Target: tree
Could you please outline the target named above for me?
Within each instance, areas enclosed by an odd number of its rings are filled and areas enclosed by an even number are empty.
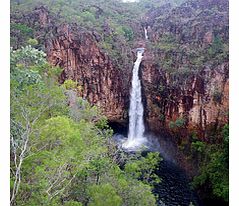
[[[11,56],[11,159],[13,160],[11,166],[12,185],[11,198],[11,203],[13,204],[16,198],[21,182],[21,173],[22,165],[30,150],[30,138],[34,133],[38,131],[38,127],[42,120],[48,116],[53,116],[61,112],[66,111],[66,100],[62,89],[54,85],[49,88],[43,82],[40,74],[36,71],[30,70],[30,67],[37,63],[41,64],[45,64],[43,57],[43,53],[35,50],[30,47],[26,47],[16,51],[12,51]],[[19,63],[24,64],[19,67]]]
[[[89,188],[89,192],[91,197],[89,204],[89,206],[106,206],[104,205],[111,206],[118,206],[122,205],[122,199],[118,196],[114,187],[113,187],[109,184],[104,184],[102,185],[94,185]]]
[[[229,166],[228,164],[229,160],[228,156],[229,146],[229,128],[227,123],[222,129],[222,131],[219,137],[220,138],[222,138],[223,143],[221,144],[213,144],[209,145],[203,144],[202,143],[199,145],[203,145],[204,149],[203,158],[200,167],[200,174],[193,179],[193,186],[196,188],[200,186],[204,186],[206,184],[210,185],[210,189],[208,192],[213,195],[217,198],[223,199],[224,201],[228,202],[229,198]],[[201,149],[200,152],[202,152]],[[197,145],[199,144],[198,142]]]
[[[130,27],[124,26],[123,25],[122,29],[124,33],[125,38],[129,41],[132,41],[133,40],[134,32],[133,31]]]
[[[125,170],[129,175],[133,175],[135,179],[136,178],[141,178],[144,183],[148,184],[151,182],[152,186],[155,183],[159,183],[160,181],[159,177],[154,174],[154,172],[157,168],[159,164],[159,163],[162,159],[159,154],[158,152],[150,152],[152,153],[148,153],[146,157],[141,157],[137,159],[134,159],[130,161],[129,160],[125,166]]]

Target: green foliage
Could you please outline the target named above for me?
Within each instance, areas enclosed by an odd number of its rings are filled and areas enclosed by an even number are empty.
[[[81,206],[83,205],[79,202],[75,201],[68,201],[64,203],[64,206]]]
[[[200,175],[196,176],[193,180],[193,186],[196,187],[202,186],[206,184],[210,186],[210,191],[216,198],[220,198],[227,202],[229,198],[229,170],[228,166],[229,160],[228,156],[229,146],[229,128],[228,123],[223,127],[221,137],[224,144],[217,144],[207,145],[204,143],[198,141],[192,145],[193,147],[197,146],[196,149],[203,155],[200,167]]]
[[[70,115],[75,121],[79,121],[83,119],[87,121],[90,121],[99,122],[99,126],[100,124],[99,120],[100,121],[101,121],[100,110],[95,106],[91,106],[89,102],[88,102],[82,98],[79,98],[75,97],[76,100],[74,104],[70,109]],[[76,94],[73,94],[71,95],[76,96]],[[103,127],[103,121],[101,126]],[[70,93],[72,93],[71,91]],[[100,119],[99,117],[100,115]],[[102,118],[104,118],[103,116]],[[69,92],[68,93],[69,95]]]
[[[156,205],[156,200],[155,196],[151,193],[151,189],[152,189],[149,185],[142,182],[136,179],[135,179],[134,175],[130,172],[122,171],[118,167],[114,168],[112,172],[110,172],[108,177],[105,178],[106,183],[111,182],[118,194],[119,194],[123,201],[123,205],[129,205],[148,206],[152,206]]]
[[[54,198],[58,193],[64,196],[62,192],[67,193],[71,182],[75,179],[77,174],[81,173],[82,169],[89,166],[91,163],[90,159],[95,159],[105,152],[107,150],[104,146],[104,139],[99,139],[93,125],[83,121],[76,123],[67,117],[61,117],[59,116],[46,120],[40,129],[40,135],[37,139],[32,136],[32,141],[31,156],[27,159],[26,159],[22,170],[27,172],[26,176],[26,183],[28,178],[32,178],[36,181],[32,182],[31,188],[32,192],[36,191],[43,196],[46,189],[50,199]],[[41,183],[36,185],[36,182]],[[33,195],[32,198],[36,198]]]
[[[141,178],[143,182],[152,184],[161,182],[160,181],[160,178],[154,174],[154,172],[157,168],[159,164],[160,161],[162,160],[159,154],[160,153],[155,152],[153,153],[148,153],[146,157],[142,157],[138,160],[134,160],[130,162],[128,162],[125,166],[125,172],[129,174],[135,178]]]
[[[122,29],[124,33],[125,38],[129,41],[132,41],[134,36],[134,32],[133,31],[130,27],[122,26]]]
[[[41,83],[42,79],[42,78],[37,71],[28,70],[24,70],[20,69],[19,70],[15,70],[15,71],[11,73],[12,78],[11,87],[19,88],[17,89],[19,90],[15,92],[19,92],[24,89],[25,86],[27,86],[35,84]]]
[[[96,21],[95,18],[94,14],[93,14],[89,11],[85,11],[81,13],[81,18],[83,18],[83,22],[84,21],[88,22],[89,21],[93,23]]]
[[[46,119],[59,115],[67,114],[68,112],[64,92],[56,83],[52,82],[47,79],[43,75],[43,71],[46,64],[45,55],[44,53],[28,46],[28,47],[23,48],[16,51],[11,51],[11,156],[14,156],[15,161],[11,163],[11,178],[13,183],[12,190],[12,202],[21,204],[21,202],[25,200],[20,199],[21,195],[17,194],[25,190],[27,193],[29,190],[29,185],[24,183],[24,176],[25,172],[24,169],[27,157],[32,156],[33,145],[35,141],[39,136],[39,129]],[[40,202],[44,202],[48,200],[44,194]],[[29,200],[29,205],[34,205],[31,198]],[[23,176],[19,178],[19,170]],[[38,198],[33,191],[33,196]],[[52,202],[52,205],[57,204],[57,202]]]
[[[207,54],[209,58],[213,60],[213,61],[217,63],[218,62],[225,61],[223,60],[228,59],[229,52],[228,43],[223,41],[221,37],[220,36],[216,36],[213,41],[212,44],[208,47]]]
[[[22,35],[27,36],[32,35],[33,33],[33,29],[24,24],[18,23],[12,23],[11,25],[11,29],[19,30]]]
[[[14,48],[18,48],[20,46],[18,45],[25,46],[26,44],[28,39],[31,38],[32,38],[34,31],[32,28],[24,24],[18,23],[12,23],[10,24],[11,38],[11,46],[14,46]]]
[[[191,147],[192,150],[200,153],[204,152],[206,146],[204,142],[198,141],[194,142],[192,142]]]
[[[179,5],[183,3],[184,2],[186,1],[184,0],[170,0],[166,1],[162,0],[140,0],[139,3],[140,7],[145,9],[145,8],[149,10],[154,8],[158,8],[162,6],[166,3],[170,3],[173,6]]]
[[[106,206],[104,205],[111,206],[118,206],[122,205],[122,199],[118,196],[114,187],[113,187],[109,184],[104,184],[102,185],[94,185],[89,188],[89,192],[91,197],[89,204],[89,206]]]
[[[183,118],[179,118],[175,121],[170,121],[169,124],[169,128],[173,129],[177,128],[181,128],[185,126],[186,122],[185,118],[181,117]]]
[[[223,51],[223,45],[222,41],[220,37],[216,36],[214,39],[212,44],[208,51],[210,56],[213,57],[214,55]]]
[[[11,50],[11,54],[10,58],[11,62],[11,69],[16,67],[20,67],[22,68],[32,66],[36,66],[43,65],[47,63],[46,58],[45,60],[46,55],[44,52],[31,47],[32,46],[28,46],[24,47],[20,48],[22,49],[15,50]]]
[[[113,35],[108,36],[104,38],[104,41],[101,41],[99,45],[110,57],[112,60],[113,61],[117,63],[118,61],[119,63],[122,58],[120,51],[116,49],[118,46],[116,41],[117,37],[114,33]]]
[[[115,30],[114,34],[120,35],[124,36],[126,41],[132,41],[134,37],[134,33],[133,29],[129,26],[125,25],[113,24],[111,22],[111,27]]]
[[[21,47],[23,48],[17,50],[13,50],[11,49],[10,57],[11,71],[11,87],[15,88],[18,93],[23,90],[25,86],[35,85],[36,83],[39,87],[41,83],[42,87],[44,85],[43,81],[48,81],[48,83],[51,83],[51,79],[56,80],[57,80],[59,73],[63,70],[57,67],[54,67],[48,64],[45,59],[46,55],[45,53],[29,46],[25,46],[27,47]]]
[[[155,46],[155,47],[160,49],[166,52],[172,50],[173,50],[178,46],[177,39],[172,35],[168,33],[164,34],[160,39],[160,40],[159,44]]]
[[[34,46],[38,45],[38,41],[36,39],[30,38],[27,42],[29,45]]]
[[[77,82],[70,79],[66,80],[65,80],[62,86],[66,89],[68,90],[71,89],[76,89],[77,87]]]
[[[229,143],[229,124],[227,124],[225,125],[224,126],[222,131],[223,135],[223,142],[226,149],[228,149]]]

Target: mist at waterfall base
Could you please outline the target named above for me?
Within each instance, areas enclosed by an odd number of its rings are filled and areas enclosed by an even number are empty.
[[[117,147],[121,149],[126,152],[135,152],[139,151],[150,152],[160,152],[160,154],[163,158],[165,160],[173,163],[176,164],[176,159],[177,159],[176,155],[177,155],[176,149],[176,145],[175,145],[170,141],[166,138],[162,136],[157,135],[149,132],[143,135],[146,137],[147,141],[142,142],[144,143],[142,147],[134,148],[125,148],[122,146],[127,140],[127,136],[119,132],[121,132],[119,129],[113,136],[113,141],[116,143]]]

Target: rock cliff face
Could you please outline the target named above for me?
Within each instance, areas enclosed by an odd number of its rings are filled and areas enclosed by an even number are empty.
[[[54,38],[49,39],[46,43],[46,49],[49,62],[64,69],[59,79],[60,83],[62,83],[67,79],[71,79],[77,81],[82,90],[78,94],[78,95],[88,100],[93,105],[99,106],[104,114],[108,117],[110,121],[121,121],[127,118],[126,106],[128,97],[128,91],[124,88],[122,76],[123,76],[122,71],[118,69],[114,65],[110,59],[99,47],[92,33],[83,31],[76,27],[65,24],[58,27],[57,28],[54,34]]]
[[[146,44],[147,48],[142,68],[142,77],[147,107],[146,112],[146,118],[150,130],[161,132],[175,131],[175,128],[180,127],[180,131],[189,132],[193,130],[198,132],[201,139],[207,140],[207,133],[209,129],[214,128],[228,122],[228,109],[229,93],[228,70],[229,66],[228,61],[228,1],[220,0],[222,1],[188,1],[181,6],[173,9],[168,5],[151,11],[147,14],[143,25],[148,27],[149,39],[151,41]]]
[[[228,62],[223,63],[212,70],[202,70],[203,77],[193,77],[184,85],[180,85],[175,89],[170,89],[170,81],[167,73],[156,69],[157,67],[146,61],[143,64],[143,70],[142,74],[147,108],[146,109],[146,118],[149,129],[158,133],[162,132],[171,131],[170,122],[175,122],[178,118],[183,118],[185,122],[183,128],[186,128],[191,131],[198,131],[204,138],[205,137],[207,129],[221,124],[225,124],[228,120],[229,85],[229,82],[227,77],[228,69]]]

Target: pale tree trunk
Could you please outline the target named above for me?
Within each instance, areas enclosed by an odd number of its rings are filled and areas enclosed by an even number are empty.
[[[20,186],[21,180],[21,171],[23,162],[25,158],[26,158],[30,148],[29,143],[29,139],[32,132],[32,129],[34,125],[41,116],[48,108],[48,107],[43,108],[45,107],[42,106],[39,112],[34,119],[30,120],[30,118],[27,111],[22,107],[21,110],[21,116],[24,118],[25,122],[25,126],[23,127],[25,131],[21,134],[15,139],[14,140],[14,136],[11,135],[11,153],[14,157],[14,168],[11,168],[12,173],[15,178],[12,191],[11,190],[10,204],[14,206],[16,198]],[[11,120],[12,121],[14,122],[15,121]]]
[[[13,136],[11,136],[11,145],[13,149],[12,150],[14,151],[12,151],[14,158],[14,163],[15,169],[12,169],[13,173],[14,173],[15,179],[13,187],[11,194],[10,203],[12,205],[14,205],[17,193],[18,193],[19,188],[21,181],[21,170],[22,164],[25,158],[28,151],[28,146],[29,138],[31,131],[29,122],[27,122],[26,131],[21,135],[20,140],[20,141],[15,140]]]

